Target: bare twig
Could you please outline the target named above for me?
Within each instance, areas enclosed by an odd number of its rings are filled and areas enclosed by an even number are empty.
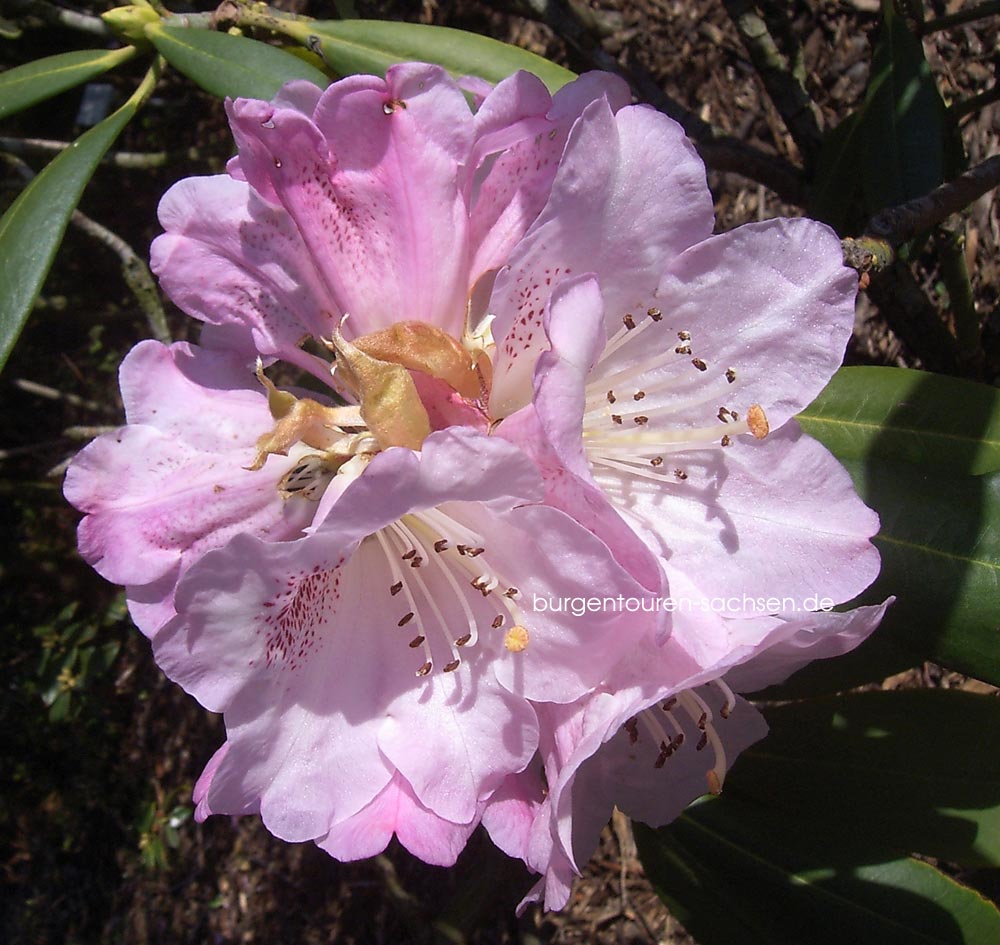
[[[515,6],[527,15],[546,24],[596,68],[614,73],[627,80],[638,98],[652,105],[679,123],[693,140],[699,153],[707,166],[715,170],[737,173],[766,185],[786,202],[802,206],[805,202],[805,186],[801,172],[793,165],[779,157],[754,149],[738,139],[728,136],[665,94],[653,78],[640,67],[625,68],[601,46],[588,25],[588,18],[578,10],[577,5],[567,0],[515,0]]]
[[[171,153],[166,151],[142,153],[138,152],[112,152],[105,156],[102,163],[125,169],[150,169],[163,167],[180,158],[197,159],[201,157],[195,148],[185,152]],[[0,150],[20,156],[38,153],[46,154],[57,153],[70,147],[70,142],[35,138],[17,138],[0,136]]]
[[[816,107],[800,79],[793,74],[793,65],[779,49],[767,25],[752,0],[723,0],[724,5],[740,37],[763,84],[807,165],[814,163],[818,154],[822,138],[818,122]]]
[[[5,15],[16,17],[37,17],[49,25],[57,25],[84,32],[103,38],[112,38],[113,33],[99,17],[64,8],[42,0],[5,0]]]
[[[960,10],[955,13],[924,22],[921,29],[921,35],[927,35],[934,32],[948,29],[1000,13],[1000,0],[988,0],[979,5]]]
[[[958,121],[1000,100],[1000,82],[994,87],[976,95],[952,104],[948,109],[949,118]]]
[[[896,259],[895,249],[915,236],[942,222],[951,215],[960,211],[990,190],[1000,185],[1000,156],[993,156],[951,181],[940,186],[930,193],[900,205],[880,211],[869,222],[860,238],[848,238],[842,241],[847,264],[862,271],[884,269]]]
[[[153,337],[166,344],[170,344],[171,336],[157,287],[147,265],[121,237],[79,211],[74,211],[70,221],[80,229],[106,246],[119,257],[123,277],[144,314]]]
[[[63,391],[25,379],[16,379],[13,383],[15,387],[27,393],[50,400],[62,401],[71,405],[95,412],[109,414],[117,414],[116,410],[109,405],[86,399],[67,391]]]

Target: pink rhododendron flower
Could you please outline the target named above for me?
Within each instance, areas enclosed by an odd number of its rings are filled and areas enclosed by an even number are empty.
[[[537,79],[520,73],[481,95],[476,112],[441,68],[409,63],[319,89],[293,82],[271,103],[243,100],[227,104],[238,152],[225,175],[181,181],[165,195],[151,261],[168,296],[204,325],[202,347],[139,345],[121,372],[129,426],[88,446],[69,473],[67,495],[85,513],[80,550],[104,575],[127,586],[132,609],[164,670],[209,709],[225,714],[227,737],[195,787],[197,815],[259,813],[271,832],[348,860],[378,853],[393,835],[428,863],[451,864],[480,819],[500,846],[543,876],[532,895],[562,906],[572,878],[615,804],[650,823],[665,823],[701,792],[718,790],[734,757],[765,732],[759,713],[732,691],[757,689],[816,657],[847,651],[875,628],[882,610],[805,614],[808,598],[851,599],[876,576],[879,556],[868,540],[878,525],[837,463],[790,419],[817,394],[839,364],[853,319],[854,275],[842,267],[837,237],[812,220],[772,221],[713,237],[712,205],[700,160],[676,123],[629,100],[614,78],[588,75],[550,97]],[[665,598],[724,602],[701,610],[598,607],[579,614],[527,602],[588,597],[653,604]],[[291,367],[324,383],[322,393],[276,387]],[[756,600],[791,599],[795,614]]]
[[[601,542],[564,512],[537,504],[544,492],[536,465],[509,442],[488,436],[489,364],[470,316],[481,277],[489,278],[544,203],[568,129],[585,102],[623,95],[620,84],[596,76],[551,99],[537,80],[524,74],[500,85],[474,115],[443,69],[414,65],[391,69],[387,81],[364,77],[339,82],[323,93],[304,85],[289,86],[273,104],[239,100],[229,110],[240,151],[227,176],[181,182],[165,198],[160,214],[168,232],[153,246],[154,265],[166,290],[183,309],[209,323],[203,339],[211,348],[181,352],[204,372],[217,362],[226,380],[212,412],[188,417],[213,395],[193,372],[167,380],[184,393],[159,422],[156,387],[142,388],[139,413],[113,443],[95,444],[75,468],[68,494],[88,515],[81,532],[83,553],[144,600],[160,594],[148,628],[160,666],[209,708],[226,714],[227,741],[208,765],[196,791],[198,814],[259,812],[270,830],[287,840],[312,839],[335,855],[352,859],[379,851],[393,833],[430,863],[453,861],[495,788],[528,764],[539,744],[533,701],[571,702],[585,694],[647,632],[651,621],[620,613],[524,615],[521,598],[591,591],[648,597]],[[256,353],[285,361],[335,385],[354,405],[336,406],[330,395],[278,390],[258,362],[256,390],[246,365]],[[298,346],[307,335],[336,351],[336,369]],[[127,537],[125,558],[148,561],[132,571],[115,559],[114,538]],[[175,360],[180,350],[151,346],[145,359]],[[145,447],[139,422],[158,430],[157,450]],[[216,495],[244,497],[223,514]]]

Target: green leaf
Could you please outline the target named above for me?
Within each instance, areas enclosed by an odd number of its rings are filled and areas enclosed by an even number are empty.
[[[154,66],[130,99],[109,117],[82,135],[38,174],[18,197],[0,220],[0,318],[0,369],[4,365],[38,294],[72,214],[86,185],[103,156],[151,91],[159,74],[159,66]]]
[[[725,786],[726,804],[748,800],[773,811],[773,816],[803,822],[833,838],[828,856],[856,863],[890,860],[909,853],[920,853],[968,866],[1000,866],[1000,752],[982,750],[983,746],[1000,744],[1000,699],[957,690],[937,689],[863,692],[766,708],[770,734],[744,753]]]
[[[307,80],[323,89],[330,81],[323,73],[298,57],[277,47],[243,37],[212,31],[166,25],[160,21],[147,27],[146,34],[157,49],[172,65],[207,91],[220,97],[272,99],[284,83],[294,80]]]
[[[399,62],[420,61],[440,64],[454,76],[474,75],[495,83],[519,70],[525,70],[538,76],[553,92],[574,79],[576,74],[533,53],[488,37],[455,29],[422,24],[367,20],[317,21],[282,21],[281,30],[316,52],[339,74],[372,73],[384,75],[388,67]]]
[[[974,477],[870,459],[866,464],[845,462],[863,499],[880,514],[881,527],[874,541],[883,556],[880,577],[858,602],[876,602],[894,594],[896,598],[877,633],[889,636],[896,646],[913,654],[913,663],[930,660],[1000,686],[1000,524],[1000,473]]]
[[[849,367],[840,369],[817,399],[797,417],[804,429],[844,461],[870,458],[903,461],[947,472],[980,474],[1000,470],[1000,390],[990,386],[921,371],[886,367]]]
[[[134,47],[126,47],[113,50],[78,50],[48,57],[9,70],[0,74],[0,120],[78,85],[123,63],[134,56],[136,51]]]
[[[862,167],[862,181],[869,212],[901,203],[928,192],[945,180],[949,130],[946,108],[924,55],[921,41],[911,33],[904,18],[896,13],[891,2],[882,2],[883,23],[873,53],[870,79],[863,108],[865,146]]]
[[[858,196],[860,189],[858,169],[863,159],[864,136],[861,109],[848,116],[824,135],[815,175],[815,181],[808,209],[808,216],[824,221],[843,234],[862,224],[863,220],[856,223],[854,217],[858,215]]]
[[[635,835],[645,872],[660,896],[702,945],[844,945],[885,945],[990,945],[1000,937],[1000,912],[976,893],[956,883],[927,864],[907,858],[872,864],[832,864],[824,853],[834,838],[813,829],[812,821],[782,815],[778,808],[751,810],[728,805],[722,797],[694,805],[673,824],[655,831],[636,823]]]

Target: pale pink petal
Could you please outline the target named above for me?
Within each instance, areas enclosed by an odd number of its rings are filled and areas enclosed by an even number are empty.
[[[534,407],[527,406],[502,422],[495,434],[519,446],[536,464],[545,486],[544,504],[565,512],[607,545],[619,563],[645,588],[659,592],[665,592],[665,580],[661,566],[646,544],[623,520],[604,494],[589,477],[585,480],[571,473],[552,448],[540,423]]]
[[[167,295],[186,313],[211,325],[236,326],[248,333],[260,354],[287,356],[305,334],[329,336],[335,321],[329,315],[335,308],[291,219],[281,208],[268,205],[243,182],[223,176],[187,178],[174,185],[162,199],[159,210],[160,221],[166,232],[152,242],[151,265]]]
[[[845,654],[861,644],[877,627],[894,599],[890,598],[881,605],[865,606],[844,613],[832,612],[818,612],[783,619],[767,636],[753,657],[735,666],[726,673],[726,682],[737,691],[752,692],[783,681],[799,669],[817,659],[827,659]],[[743,638],[745,633],[743,625],[752,621],[733,621],[734,637]]]
[[[265,199],[277,199],[291,217],[322,276],[337,315],[351,314],[345,331],[361,335],[405,318],[431,322],[456,336],[462,332],[467,284],[467,213],[459,187],[458,168],[471,144],[473,117],[460,91],[441,68],[421,65],[392,66],[385,81],[359,76],[334,84],[322,94],[313,116],[249,100],[238,100],[229,107],[230,120],[240,148],[240,169]]]
[[[760,442],[748,436],[736,439],[728,449],[675,454],[668,461],[684,467],[686,479],[651,479],[599,466],[595,479],[667,564],[667,574],[682,570],[712,596],[723,601],[719,611],[731,615],[757,616],[794,609],[807,610],[802,601],[819,594],[838,602],[853,599],[877,577],[880,561],[878,551],[868,540],[878,531],[878,517],[858,499],[849,475],[826,449],[805,435],[793,421]]]
[[[611,108],[617,110],[630,102],[630,92],[623,81],[607,74],[589,73],[559,90],[551,100],[540,80],[520,71],[502,83],[485,100],[476,116],[477,140],[471,167],[479,168],[482,156],[503,151],[485,167],[486,173],[482,180],[476,180],[471,217],[471,236],[474,257],[470,269],[472,284],[483,273],[506,263],[513,248],[545,206],[571,128],[586,106],[599,98],[606,98]]]
[[[231,358],[180,344],[169,347],[147,341],[133,349],[121,368],[123,395],[132,425],[99,437],[81,451],[67,471],[65,497],[86,515],[79,527],[79,547],[84,558],[105,578],[124,585],[142,585],[158,581],[179,565],[182,570],[208,550],[221,546],[237,533],[251,533],[277,541],[301,533],[316,507],[302,500],[284,501],[277,492],[277,482],[295,460],[273,457],[262,470],[252,472],[244,468],[253,461],[255,440],[273,426],[264,396],[244,386],[251,380]]]
[[[499,418],[523,406],[537,356],[547,347],[541,320],[552,285],[567,275],[595,272],[600,282],[608,323],[618,327],[623,314],[654,291],[667,264],[682,251],[710,235],[714,219],[702,163],[678,124],[647,107],[630,106],[613,115],[607,101],[598,101],[588,106],[572,131],[546,207],[513,252],[509,268],[498,275],[490,307],[497,317],[493,332],[499,343],[491,405]]]
[[[509,856],[526,860],[530,835],[534,824],[539,814],[544,796],[544,790],[541,778],[541,765],[533,763],[524,771],[508,776],[490,798],[483,811],[482,822],[494,844]]]
[[[373,710],[393,695],[400,683],[376,634],[356,633],[354,627],[363,627],[368,613],[366,594],[386,579],[377,573],[378,557],[368,552],[347,557],[358,538],[349,536],[340,550],[327,541],[327,557],[305,567],[299,565],[305,540],[275,545],[240,536],[225,549],[206,556],[189,573],[177,592],[179,616],[154,641],[159,666],[210,710],[225,712],[229,749],[213,780],[206,801],[213,812],[236,813],[259,801],[262,818],[274,835],[293,841],[322,837],[334,821],[350,816],[368,804],[393,774],[377,750],[376,739],[381,717]]]
[[[383,851],[394,833],[405,848],[424,862],[439,866],[452,866],[478,823],[478,817],[467,824],[455,824],[442,819],[425,808],[417,801],[405,780],[398,773],[370,804],[353,816],[333,825],[326,836],[316,841],[320,848],[341,861],[350,861],[374,856]]]
[[[537,747],[537,723],[532,708],[497,685],[490,670],[491,654],[476,648],[465,660],[462,668],[446,677],[430,676],[418,693],[406,692],[388,707],[386,721],[379,731],[378,744],[384,755],[408,781],[416,798],[441,818],[465,824],[474,819],[479,799],[493,792],[510,772],[526,766]],[[414,739],[414,732],[421,732],[419,740]]]

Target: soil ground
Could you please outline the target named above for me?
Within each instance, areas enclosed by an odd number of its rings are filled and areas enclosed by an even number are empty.
[[[149,331],[107,250],[72,228],[31,323],[3,378],[0,494],[12,510],[13,535],[2,568],[0,664],[9,683],[0,696],[0,724],[8,742],[0,751],[0,862],[5,888],[0,937],[17,945],[116,942],[150,945],[185,943],[477,943],[678,943],[691,941],[645,881],[626,823],[615,820],[560,915],[531,910],[516,920],[512,908],[532,879],[477,835],[453,871],[426,867],[395,846],[374,861],[340,865],[310,845],[289,845],[273,839],[255,818],[212,820],[198,827],[185,817],[194,780],[223,736],[221,723],[164,680],[151,660],[148,647],[123,617],[112,590],[93,576],[72,551],[76,516],[60,499],[59,471],[79,442],[63,435],[68,428],[120,422],[115,373],[122,354]],[[720,0],[594,0],[599,51],[652,82],[684,107],[748,144],[795,162],[800,156],[752,67]],[[175,157],[167,168],[142,172],[102,167],[81,207],[145,255],[157,229],[154,210],[159,196],[175,178],[221,170],[231,147],[219,104],[175,76],[166,80],[143,127],[128,129],[120,150],[168,150]],[[857,106],[865,89],[877,3],[795,0],[782,7],[804,50],[807,84],[830,128]],[[593,62],[515,4],[425,0],[421,3],[357,3],[359,12],[467,28],[526,46],[580,71]],[[1000,373],[997,256],[1000,229],[995,201],[985,196],[961,219],[975,302],[983,327],[981,347],[965,372],[992,383]],[[998,55],[996,19],[927,37],[925,48],[946,100],[955,102],[992,86]],[[61,612],[65,600],[78,602],[77,615],[105,614],[98,641],[119,645],[106,673],[92,673],[61,721],[45,709],[51,672],[45,655],[66,656],[78,616]],[[711,173],[719,229],[791,211],[769,189],[737,174]],[[918,365],[921,359],[863,296],[850,358],[863,363]],[[6,125],[3,134],[62,139],[73,137],[78,92]],[[968,117],[960,129],[971,164],[998,152],[1000,113],[994,105]],[[0,62],[9,66],[77,44],[71,33],[34,34],[0,45]],[[907,684],[967,684],[927,666],[902,679]],[[921,286],[941,295],[933,260],[915,270]],[[332,3],[302,1],[296,9],[320,17],[332,15]],[[928,16],[954,12],[962,3],[927,3]],[[189,329],[175,311],[170,318],[179,338]]]

